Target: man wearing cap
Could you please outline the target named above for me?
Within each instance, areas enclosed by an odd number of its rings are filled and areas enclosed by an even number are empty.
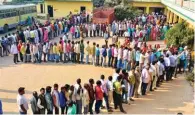
[[[40,113],[41,114],[45,114],[45,110],[47,105],[46,106],[45,93],[45,89],[43,88],[41,88],[40,91],[41,94],[39,95],[37,105],[39,109]]]
[[[25,88],[24,87],[20,87],[18,90],[17,100],[17,104],[19,109],[19,113],[22,114],[27,114],[28,107],[28,103],[27,100],[24,95],[25,93],[25,89],[24,91]]]
[[[51,92],[51,87],[49,86],[46,87],[46,92],[45,97],[47,108],[46,107],[47,110],[47,114],[53,114],[53,102]]]

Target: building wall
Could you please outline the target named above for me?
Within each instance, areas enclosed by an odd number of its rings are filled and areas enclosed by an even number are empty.
[[[134,2],[130,2],[130,6],[131,5],[135,7],[143,7],[144,9],[144,13],[150,13],[154,11],[154,8],[164,8],[165,6],[159,2],[138,2],[132,1]]]
[[[49,13],[48,12],[47,6],[49,5],[53,6],[53,10],[54,18],[58,18],[66,16],[70,13],[70,11],[74,14],[78,13],[80,12],[80,8],[81,6],[86,7],[86,12],[90,12],[91,14],[93,7],[93,3],[90,1],[57,1],[47,0],[44,2],[45,6],[45,13]]]

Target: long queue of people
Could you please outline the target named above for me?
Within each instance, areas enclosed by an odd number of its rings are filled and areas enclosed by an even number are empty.
[[[92,58],[91,64],[100,65],[99,60],[101,58],[101,66],[106,66],[116,68],[116,72],[111,76],[106,79],[104,75],[100,75],[100,80],[96,81],[96,86],[94,87],[95,82],[93,78],[89,79],[89,83],[84,83],[83,88],[81,84],[81,79],[77,79],[77,83],[75,85],[67,84],[61,87],[61,92],[58,91],[58,84],[54,84],[53,91],[51,93],[51,87],[49,86],[40,89],[40,95],[38,96],[37,92],[33,92],[33,96],[30,102],[33,113],[38,113],[45,114],[45,112],[51,115],[54,111],[56,115],[60,113],[63,114],[88,114],[88,112],[93,115],[93,105],[95,102],[95,112],[96,114],[100,113],[100,108],[105,108],[102,103],[104,98],[107,111],[112,113],[113,109],[110,104],[114,102],[114,109],[119,108],[121,112],[126,113],[123,108],[123,104],[133,101],[141,95],[146,95],[149,91],[153,91],[157,89],[165,81],[169,81],[173,80],[172,77],[174,77],[183,70],[184,73],[188,66],[189,71],[192,65],[193,67],[193,60],[194,58],[190,51],[187,47],[179,47],[179,48],[172,46],[167,49],[162,49],[158,46],[153,47],[145,43],[139,47],[137,43],[133,49],[125,45],[130,41],[126,38],[126,43],[120,47],[116,44],[108,45],[111,47],[107,47],[104,44],[100,49],[98,44],[93,43],[92,48],[90,48],[89,41],[87,41],[87,46],[84,45],[83,40],[76,42],[76,52],[72,58],[72,53],[68,56],[65,52],[65,62],[70,61],[77,63],[85,63],[81,55],[86,58],[86,62],[87,64],[87,59],[90,55]],[[24,96],[24,88],[19,88],[18,93],[17,101],[20,113],[27,113],[28,107],[27,101]],[[93,55],[88,49],[92,49]],[[65,46],[67,45],[65,40],[64,42]],[[60,47],[62,42],[59,42]],[[89,52],[85,52],[84,49],[87,51]],[[108,59],[108,62],[105,60]],[[60,52],[59,55],[60,58]]]
[[[153,13],[151,14],[143,14],[139,16],[138,16],[133,20],[128,20],[126,19],[122,21],[115,21],[111,24],[92,23],[89,21],[82,21],[83,19],[81,15],[76,16],[72,15],[69,19],[61,18],[63,19],[58,19],[54,22],[49,22],[48,20],[45,24],[41,23],[33,23],[33,25],[25,29],[12,34],[10,33],[0,38],[0,56],[7,56],[10,52],[10,48],[13,43],[19,44],[20,39],[22,43],[27,43],[28,40],[31,43],[35,43],[35,44],[47,42],[60,35],[64,33],[64,39],[68,39],[72,40],[78,38],[92,37],[96,37],[98,36],[108,38],[108,37],[117,36],[121,37],[123,36],[128,37],[132,41],[140,41],[157,40],[159,39],[164,40],[165,34],[172,25],[173,24],[166,24],[166,16]]]

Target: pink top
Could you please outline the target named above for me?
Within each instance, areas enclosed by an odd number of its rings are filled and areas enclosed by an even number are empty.
[[[48,31],[46,30],[44,30],[44,42],[47,42],[48,40]]]
[[[75,28],[72,26],[70,30],[72,32],[70,33],[75,33]]]
[[[67,44],[66,47],[67,52],[69,53],[71,49],[71,45],[69,44]]]
[[[114,58],[114,48],[113,46],[111,50],[112,51],[112,55]]]

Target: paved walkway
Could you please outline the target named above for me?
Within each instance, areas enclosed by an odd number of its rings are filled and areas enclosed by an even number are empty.
[[[99,79],[101,74],[103,74],[107,77],[112,74],[115,70],[108,68],[96,67],[89,65],[65,64],[48,63],[36,64],[26,64],[20,63],[16,65],[12,63],[12,56],[0,58],[0,99],[2,100],[4,113],[17,114],[18,110],[16,102],[17,88],[20,86],[24,86],[26,89],[26,96],[29,100],[32,96],[32,93],[35,89],[38,93],[40,88],[48,85],[52,86],[54,83],[58,83],[61,86],[67,83],[71,84],[75,83],[77,78],[81,78],[83,83],[87,82],[89,78],[94,78],[95,80]],[[124,105],[125,110],[130,114],[175,114],[181,112],[187,114],[194,114],[193,108],[194,110],[193,97],[193,89],[181,74],[178,78],[172,81],[163,83],[163,85],[155,91],[148,94],[147,96],[141,97],[137,99],[129,105]],[[89,41],[93,42],[95,41],[101,44],[105,40],[97,39],[92,39]],[[120,113],[117,109],[114,113]],[[151,44],[155,44],[160,42],[154,42]],[[31,113],[31,110],[28,112]]]

